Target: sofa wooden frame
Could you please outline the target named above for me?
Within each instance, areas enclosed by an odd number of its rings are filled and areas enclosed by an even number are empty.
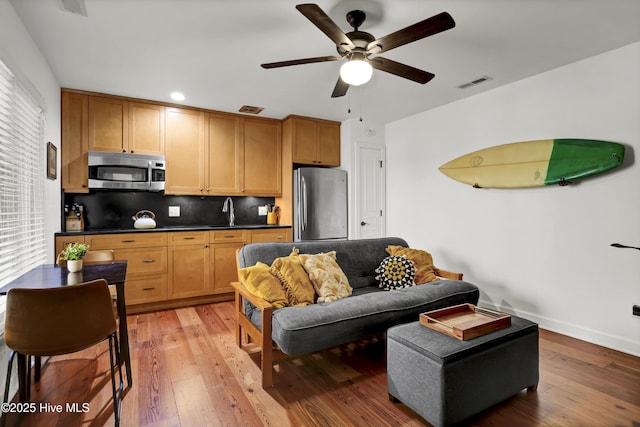
[[[252,343],[260,347],[261,388],[271,387],[273,383],[273,366],[281,361],[291,357],[280,350],[271,338],[273,305],[261,298],[253,294],[240,282],[232,282],[231,284],[235,291],[235,312],[236,316],[235,339],[238,347],[246,350],[245,344]],[[261,311],[261,318],[262,330],[255,326],[245,314],[244,299],[249,301]],[[438,278],[456,280],[462,280],[463,274],[444,270],[433,267]],[[238,250],[235,257],[238,262]]]

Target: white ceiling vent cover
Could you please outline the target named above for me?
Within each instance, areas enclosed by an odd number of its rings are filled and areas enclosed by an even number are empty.
[[[485,82],[492,79],[492,77],[487,76],[483,76],[479,78],[467,83],[457,86],[458,88],[463,89]]]

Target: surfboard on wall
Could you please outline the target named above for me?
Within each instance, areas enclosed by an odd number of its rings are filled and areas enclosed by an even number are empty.
[[[489,147],[462,156],[442,165],[438,170],[453,179],[480,188],[517,188],[536,187],[557,184],[563,185],[616,168],[623,163],[625,147],[621,144],[607,141],[580,139],[549,139],[520,142]]]

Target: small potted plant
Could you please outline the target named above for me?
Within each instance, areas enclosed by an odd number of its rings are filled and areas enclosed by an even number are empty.
[[[88,250],[89,246],[85,244],[81,243],[71,243],[66,246],[61,255],[61,259],[66,260],[67,262],[67,268],[69,272],[77,272],[82,270],[82,259]]]

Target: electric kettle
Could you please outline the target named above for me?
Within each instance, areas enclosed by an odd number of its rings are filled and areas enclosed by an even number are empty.
[[[156,228],[155,215],[152,211],[146,210],[141,210],[136,213],[132,218],[135,222],[134,223],[134,228],[139,229],[145,229]]]

